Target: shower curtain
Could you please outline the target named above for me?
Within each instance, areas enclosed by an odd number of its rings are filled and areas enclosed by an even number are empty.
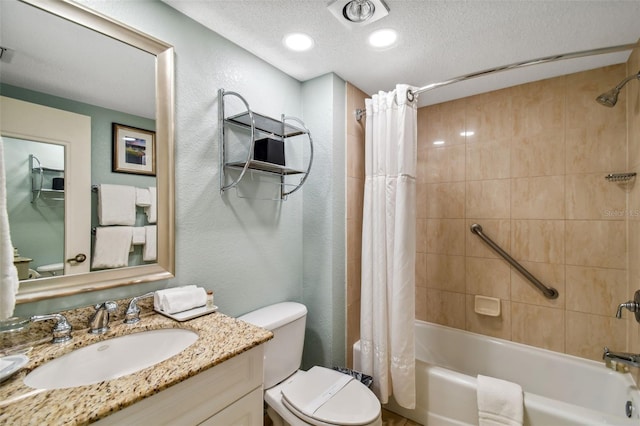
[[[387,402],[392,394],[398,404],[409,409],[415,408],[415,366],[414,343],[415,288],[416,159],[417,143],[417,111],[415,102],[409,102],[406,95],[409,85],[397,85],[394,91],[387,93],[381,92],[366,100],[365,157],[365,186],[363,216],[361,306],[361,364],[363,372],[374,377],[373,390],[383,404]]]

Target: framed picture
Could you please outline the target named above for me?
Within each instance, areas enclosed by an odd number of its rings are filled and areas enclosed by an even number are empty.
[[[139,174],[156,176],[155,159],[155,132],[116,123],[112,123],[113,142],[112,165],[112,171],[115,172]]]

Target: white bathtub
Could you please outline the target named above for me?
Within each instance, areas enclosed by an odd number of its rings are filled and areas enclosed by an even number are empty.
[[[386,408],[423,425],[477,425],[476,380],[478,374],[495,377],[517,383],[522,386],[524,393],[524,425],[541,426],[572,425],[640,425],[640,393],[630,374],[622,374],[606,368],[603,362],[596,362],[512,342],[480,335],[421,321],[416,321],[416,372],[417,406],[415,410],[407,410],[390,401]],[[354,369],[359,369],[359,341],[354,346]],[[634,408],[631,420],[627,418],[625,407],[630,400]]]

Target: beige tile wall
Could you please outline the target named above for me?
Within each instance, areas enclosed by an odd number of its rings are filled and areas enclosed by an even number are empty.
[[[629,298],[627,279],[627,192],[604,179],[605,173],[627,171],[627,92],[622,93],[616,108],[605,108],[593,101],[597,95],[613,87],[628,74],[624,64],[527,84],[419,109],[418,130],[418,225],[416,311],[417,318],[587,358],[600,359],[603,346],[627,350],[627,321],[614,319],[616,306]],[[516,271],[489,249],[469,229],[472,222],[481,224],[485,232],[544,283],[557,289],[561,296],[554,300],[546,299]],[[475,295],[500,298],[502,314],[498,317],[483,316],[474,312]],[[472,136],[461,136],[462,131],[474,131]],[[444,141],[444,145],[434,145],[433,141]],[[640,164],[640,152],[634,165]]]
[[[600,361],[603,347],[640,352],[640,327],[626,311],[622,320],[615,319],[615,308],[640,288],[640,184],[627,191],[603,179],[606,173],[630,170],[640,173],[640,82],[629,82],[614,108],[601,107],[593,99],[614,86],[626,76],[640,71],[640,49],[635,50],[626,65],[617,65],[515,87],[419,109],[418,184],[416,283],[416,318]],[[359,338],[361,213],[364,170],[364,130],[352,117],[354,109],[363,107],[365,94],[349,84],[347,96],[348,190],[348,226],[347,348]],[[480,223],[487,234],[544,283],[559,290],[559,299],[547,300],[518,273],[468,231],[471,223]],[[501,298],[502,315],[496,319],[474,313],[475,294]],[[476,132],[471,136],[460,136],[466,129]],[[435,140],[445,140],[445,145],[433,146]]]
[[[360,338],[360,288],[362,224],[362,207],[364,191],[364,119],[359,122],[355,120],[354,110],[364,108],[364,99],[369,96],[347,82],[347,167],[347,280],[347,365],[352,368],[352,345]]]

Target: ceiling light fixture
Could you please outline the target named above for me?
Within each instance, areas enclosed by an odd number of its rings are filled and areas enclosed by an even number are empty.
[[[355,27],[369,24],[387,16],[389,12],[389,8],[383,0],[333,0],[327,7],[332,14],[342,23],[350,27]]]
[[[344,17],[349,21],[358,23],[366,21],[374,15],[375,11],[375,5],[371,1],[367,0],[352,0],[345,5],[342,12]]]
[[[283,40],[283,43],[288,49],[299,52],[308,50],[312,48],[315,44],[313,39],[309,35],[302,33],[292,33],[285,36]]]
[[[388,47],[392,45],[396,42],[397,38],[397,32],[392,29],[382,29],[373,32],[369,37],[369,44],[374,47],[379,48],[383,48]]]

